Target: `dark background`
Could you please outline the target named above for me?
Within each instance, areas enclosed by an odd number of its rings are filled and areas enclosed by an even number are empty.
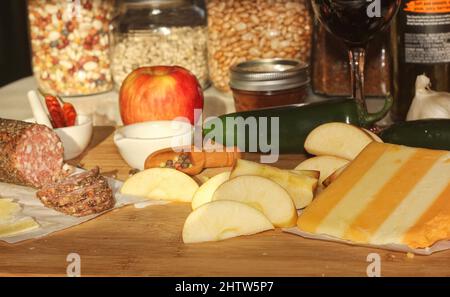
[[[0,8],[0,87],[11,82],[23,77],[31,75],[30,48],[29,49],[27,22],[26,0],[2,0]]]

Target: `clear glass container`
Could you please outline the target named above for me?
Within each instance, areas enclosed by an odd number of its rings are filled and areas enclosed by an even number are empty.
[[[135,69],[143,66],[166,65],[174,65],[181,66],[191,71],[197,78],[203,88],[207,88],[208,82],[207,47],[207,29],[206,12],[192,0],[126,0],[121,3],[119,13],[112,22],[112,74],[115,85],[118,90],[126,76]]]
[[[213,84],[217,89],[226,92],[230,92],[229,83],[230,79],[229,70],[232,65],[245,61],[260,59],[274,58],[295,59],[309,62],[312,32],[312,18],[308,0],[236,0],[232,1],[216,0],[207,0],[208,16],[208,51],[210,78]]]
[[[63,96],[70,96],[87,95],[109,91],[112,87],[112,82],[110,70],[109,43],[109,27],[114,8],[114,0],[70,0],[66,1],[52,0],[28,0],[29,31],[32,53],[33,72],[40,88],[46,92],[57,94]]]
[[[320,95],[330,96],[347,97],[351,95],[350,70],[348,59],[348,50],[344,42],[333,36],[317,21],[314,27],[314,38],[312,56],[312,84],[313,92]],[[365,79],[365,92],[367,96],[376,97],[383,97],[389,94],[391,90],[392,66],[392,62],[390,56],[389,37],[389,33],[386,32],[379,35],[369,42],[366,52]]]
[[[308,88],[310,80],[309,75],[309,68],[308,64],[297,60],[277,59],[262,59],[260,60],[247,61],[232,66],[230,72],[230,87],[233,93],[236,111],[244,111],[279,106],[302,103],[305,101],[308,92]]]

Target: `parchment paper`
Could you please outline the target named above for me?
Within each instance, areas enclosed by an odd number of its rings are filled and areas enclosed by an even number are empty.
[[[289,233],[301,236],[301,237],[318,240],[322,240],[343,243],[351,245],[367,247],[383,249],[408,253],[408,252],[420,255],[430,255],[436,252],[445,250],[450,249],[450,241],[446,240],[436,242],[433,246],[426,248],[419,249],[415,249],[411,248],[406,245],[394,244],[383,245],[361,244],[333,237],[328,235],[322,234],[314,234],[302,231],[295,227],[293,228],[284,228],[283,231]]]
[[[12,198],[16,202],[20,204],[22,208],[19,218],[27,216],[33,217],[40,226],[40,228],[24,233],[15,236],[0,238],[0,241],[4,241],[12,244],[31,239],[43,237],[57,231],[63,230],[80,224],[93,219],[111,210],[106,211],[102,213],[87,216],[78,218],[61,213],[49,208],[45,207],[35,195],[37,190],[27,187],[19,186],[11,184],[0,183],[0,198]],[[107,178],[109,184],[112,189],[116,203],[113,209],[117,209],[126,205],[133,204],[138,208],[154,205],[160,205],[169,203],[168,201],[146,200],[140,197],[129,196],[120,194],[119,191],[123,183],[115,179]],[[82,169],[77,169],[76,172],[82,172]]]

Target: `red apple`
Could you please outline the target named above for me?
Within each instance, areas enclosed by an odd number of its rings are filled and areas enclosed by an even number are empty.
[[[196,78],[191,72],[184,68],[177,66],[152,66],[138,68],[128,75],[122,84],[119,95],[119,105],[121,117],[124,124],[127,125],[139,122],[158,120],[171,120],[177,117],[186,117],[194,125],[194,109],[203,109],[203,95],[202,90]]]

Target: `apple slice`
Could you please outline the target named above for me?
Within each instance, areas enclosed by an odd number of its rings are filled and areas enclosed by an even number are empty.
[[[191,203],[192,209],[194,210],[202,205],[211,201],[215,191],[221,185],[228,180],[230,176],[230,172],[224,172],[219,174],[218,174],[211,178],[201,185],[195,193]]]
[[[338,157],[330,156],[318,156],[307,159],[298,165],[294,170],[316,170],[320,172],[319,183],[320,184],[334,172],[338,169],[349,163],[349,161]]]
[[[297,218],[297,212],[294,204],[290,196],[285,189],[276,183],[266,178],[255,176],[240,176],[227,181],[218,187],[213,197],[213,201],[222,200],[231,200],[244,203],[261,211],[271,222],[276,227],[290,227],[295,226]]]
[[[203,205],[192,212],[187,218],[184,225],[182,235],[184,243],[191,243],[222,240],[243,235],[250,235],[275,228],[273,226],[264,214],[252,207],[240,202],[226,200],[220,201],[213,201]]]
[[[333,122],[321,125],[310,132],[305,141],[305,150],[311,154],[319,156],[328,155],[343,158],[349,160],[353,160],[367,145],[373,141],[372,137],[358,127],[349,124]]]
[[[254,175],[267,178],[277,183],[287,191],[291,197],[297,209],[305,207],[310,204],[313,198],[315,190],[317,186],[319,175],[319,171],[298,171],[284,170],[274,167],[245,160],[238,159],[231,173],[230,178],[247,175]]]
[[[360,128],[365,132],[375,141],[380,143],[384,143],[382,139],[377,135],[371,131],[367,129],[363,128]]]
[[[138,173],[129,178],[123,185],[120,191],[122,194],[142,197],[148,199],[187,202],[191,202],[192,198],[199,187],[197,183],[189,176],[177,170],[169,168],[151,168]]]
[[[342,173],[348,166],[348,164],[345,165],[338,169],[334,172],[322,182],[322,185],[325,187],[327,187],[339,177]]]
[[[310,177],[311,178],[318,179],[320,176],[320,172],[316,170],[297,170],[293,169],[291,170],[284,170],[282,171],[286,171],[290,173],[302,176]]]

